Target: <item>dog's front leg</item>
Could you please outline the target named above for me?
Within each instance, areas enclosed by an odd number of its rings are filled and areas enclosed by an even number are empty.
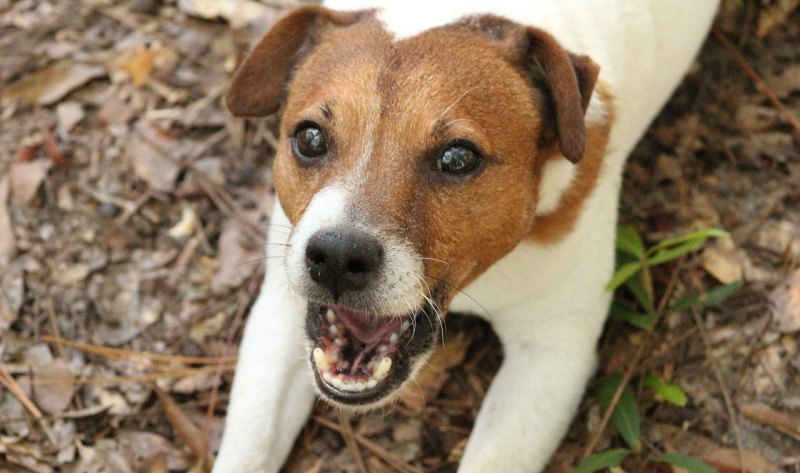
[[[459,473],[502,472],[507,473],[533,473],[541,471],[545,467],[568,427],[584,391],[586,383],[595,367],[595,344],[602,325],[606,304],[599,301],[597,307],[583,317],[561,314],[528,326],[524,323],[496,329],[503,343],[505,359],[485,398],[459,469]]]
[[[288,285],[283,256],[291,227],[278,202],[276,202],[271,223],[267,252],[267,275],[259,297],[251,311],[242,342],[226,420],[224,436],[213,471],[217,473],[276,473],[285,460],[299,431],[305,422],[313,404],[314,394],[305,360],[304,337],[302,329],[307,307],[292,292]]]

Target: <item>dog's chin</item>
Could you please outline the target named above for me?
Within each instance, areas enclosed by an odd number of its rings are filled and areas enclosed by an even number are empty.
[[[322,398],[338,407],[363,410],[379,407],[392,401],[401,391],[404,384],[413,377],[429,355],[440,332],[433,306],[428,304],[409,314],[391,316],[361,312],[338,305],[319,304],[311,302],[308,306],[306,321],[306,331],[309,343],[309,363],[316,388]]]

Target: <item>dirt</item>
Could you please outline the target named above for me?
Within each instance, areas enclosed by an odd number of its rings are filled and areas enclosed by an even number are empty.
[[[150,0],[61,2],[0,0],[0,383],[0,471],[199,471],[219,440],[241,327],[264,272],[261,254],[273,190],[269,165],[274,151],[276,118],[246,121],[229,116],[221,102],[226,83],[247,45],[292,6],[286,1],[219,2]],[[637,352],[643,353],[631,376],[642,421],[641,454],[623,463],[624,471],[670,471],[640,464],[649,454],[680,452],[701,458],[721,471],[800,472],[800,125],[800,64],[800,14],[797,1],[761,2],[726,1],[714,25],[719,37],[708,38],[695,65],[629,159],[621,202],[621,222],[635,226],[649,245],[673,235],[713,226],[728,230],[731,238],[715,239],[677,264],[664,265],[653,272],[657,295],[669,294],[669,303],[742,278],[744,285],[725,301],[666,315],[651,334],[611,320],[601,340],[598,376],[628,370]],[[431,362],[438,371],[422,373],[417,391],[407,393],[394,409],[348,420],[320,403],[297,441],[286,472],[359,471],[345,424],[350,423],[368,471],[454,471],[481,402],[503,354],[489,327],[476,319],[452,314],[447,321],[448,341]],[[626,445],[612,426],[600,429],[602,413],[595,398],[588,393],[549,471],[572,471],[592,438],[596,438],[595,452]],[[647,374],[681,386],[689,401],[684,407],[670,405],[643,384]],[[764,82],[745,73],[749,66]],[[726,40],[742,57],[722,46]]]

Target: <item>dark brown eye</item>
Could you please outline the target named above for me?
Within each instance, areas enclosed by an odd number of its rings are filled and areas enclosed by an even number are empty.
[[[474,150],[466,146],[460,145],[455,145],[445,150],[437,162],[437,168],[445,173],[453,175],[460,176],[468,174],[477,168],[479,161],[479,156]]]
[[[322,131],[316,126],[312,124],[307,124],[300,127],[295,133],[293,139],[293,145],[295,153],[299,158],[311,159],[321,157],[327,154],[327,145],[325,137]]]

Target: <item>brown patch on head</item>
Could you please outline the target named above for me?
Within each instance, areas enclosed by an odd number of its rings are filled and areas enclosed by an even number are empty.
[[[229,99],[233,112],[264,113],[276,108],[287,77],[292,76],[286,89],[286,105],[281,122],[281,143],[275,162],[276,187],[282,204],[291,221],[296,223],[315,194],[326,185],[344,186],[351,197],[348,211],[353,220],[379,228],[410,243],[422,257],[431,283],[447,279],[446,300],[512,249],[542,222],[535,219],[540,169],[556,148],[575,163],[583,157],[586,140],[583,115],[597,76],[597,67],[587,58],[566,53],[547,33],[492,16],[470,18],[396,43],[371,14],[333,14],[319,7],[281,21],[250,57],[275,51],[284,56],[274,59],[282,76],[280,81],[264,77],[270,73],[259,57],[247,61],[231,87]],[[311,122],[322,130],[328,142],[328,155],[317,163],[303,164],[293,156],[291,140],[297,128]],[[484,157],[478,170],[465,178],[444,175],[435,164],[449,146],[466,143]],[[590,129],[590,156],[596,144]],[[271,89],[254,92],[239,87]],[[293,45],[280,45],[287,36]]]

